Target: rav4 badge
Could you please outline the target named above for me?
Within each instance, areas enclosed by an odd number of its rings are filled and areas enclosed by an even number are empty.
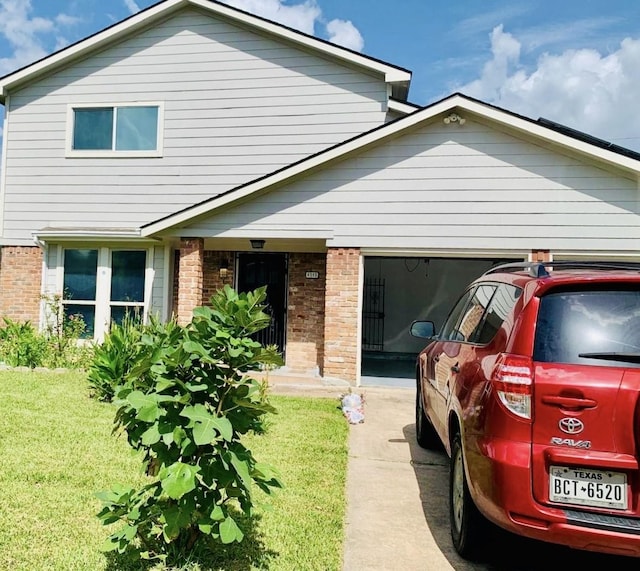
[[[551,437],[551,444],[561,446],[565,446],[579,448],[584,448],[586,449],[591,448],[591,441],[587,440],[576,440],[567,438]]]
[[[584,430],[584,426],[583,422],[576,418],[570,417],[564,417],[559,422],[559,429],[568,434],[578,434]]]

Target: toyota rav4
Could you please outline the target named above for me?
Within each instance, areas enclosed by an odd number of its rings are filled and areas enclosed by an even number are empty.
[[[450,517],[453,545],[461,556],[474,559],[482,548],[488,520],[509,531],[527,537],[581,549],[640,557],[640,264],[551,262],[506,264],[493,268],[467,287],[436,336],[432,321],[415,321],[410,328],[414,336],[427,338],[429,343],[417,358],[416,430],[418,443],[423,447],[444,446],[450,458]]]

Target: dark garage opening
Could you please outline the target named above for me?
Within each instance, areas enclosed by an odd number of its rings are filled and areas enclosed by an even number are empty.
[[[365,386],[390,386],[411,387],[415,386],[415,358],[425,345],[424,340],[414,338],[409,333],[410,324],[417,319],[433,321],[439,331],[450,309],[469,283],[494,265],[515,260],[499,259],[415,257],[404,258],[385,257],[366,257],[364,263],[364,275],[362,317],[362,351],[361,384]]]

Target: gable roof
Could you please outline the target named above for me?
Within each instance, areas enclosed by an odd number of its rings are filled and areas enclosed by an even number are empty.
[[[394,121],[378,127],[267,175],[244,184],[212,198],[145,225],[141,229],[141,236],[151,236],[173,227],[187,224],[193,219],[206,215],[223,206],[278,185],[285,184],[310,172],[394,137],[400,136],[405,132],[421,124],[427,123],[440,115],[446,117],[454,111],[481,121],[488,121],[513,133],[536,139],[541,143],[553,146],[562,151],[576,153],[587,159],[622,170],[636,177],[640,177],[640,154],[544,119],[534,120],[455,92],[450,96]]]
[[[6,97],[11,89],[21,86],[47,73],[85,57],[96,51],[133,34],[169,16],[176,11],[189,7],[196,8],[238,24],[252,27],[261,32],[293,43],[320,53],[326,57],[352,65],[383,76],[392,89],[392,96],[401,101],[405,101],[408,94],[411,72],[405,69],[359,53],[269,20],[221,3],[215,0],[163,0],[119,22],[44,58],[0,78],[0,103],[4,103]]]

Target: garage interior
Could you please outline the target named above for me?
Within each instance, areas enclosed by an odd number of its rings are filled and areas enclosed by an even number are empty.
[[[424,340],[412,337],[408,331],[413,320],[430,320],[435,323],[436,331],[440,331],[449,311],[469,283],[495,265],[517,260],[507,259],[423,257],[387,257],[367,256],[364,261],[364,283],[362,315],[362,362],[360,384],[364,386],[388,386],[415,387],[415,358],[425,345]]]

